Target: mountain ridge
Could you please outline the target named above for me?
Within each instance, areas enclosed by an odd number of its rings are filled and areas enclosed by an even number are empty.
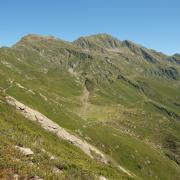
[[[0,151],[3,155],[0,159],[0,165],[11,178],[11,173],[7,170],[12,168],[12,173],[17,173],[22,176],[26,174],[33,174],[46,179],[55,177],[61,179],[97,179],[101,176],[114,180],[129,179],[117,166],[113,166],[114,161],[136,176],[131,179],[162,180],[177,180],[180,176],[180,138],[179,134],[180,126],[180,76],[179,55],[169,56],[133,43],[129,41],[120,41],[106,34],[100,34],[92,37],[82,38],[78,44],[57,39],[50,36],[45,37],[34,35],[27,36],[21,41],[11,48],[0,48],[0,110],[0,116],[2,139],[0,146]],[[92,152],[94,159],[90,158],[72,143],[56,140],[56,134],[46,133],[37,123],[42,119],[33,117],[34,123],[30,124],[27,120],[28,115],[24,107],[28,107],[45,116],[71,134],[94,146],[110,158],[108,165],[101,164],[98,154]],[[34,154],[31,158],[25,157],[13,147],[30,148]],[[6,99],[10,96],[25,105],[15,108],[8,106]],[[44,149],[58,159],[50,159],[42,149]],[[54,127],[42,126],[46,129]],[[0,177],[3,176],[0,168]],[[19,112],[23,112],[23,118]]]
[[[77,39],[72,41],[63,40],[60,38],[52,35],[48,35],[32,34],[28,34],[24,36],[17,42],[13,45],[12,46],[12,47],[24,40],[27,40],[28,42],[28,38],[30,40],[39,40],[37,39],[42,40],[53,40],[65,42],[65,43],[76,44],[77,41],[80,40],[97,38],[101,38],[105,40],[105,38],[108,42],[108,39],[114,40],[115,41],[119,43],[117,44],[121,43],[128,46],[132,45],[145,48],[149,50],[151,50],[155,51],[155,50],[148,48],[142,45],[140,45],[130,40],[124,40],[122,41],[115,37],[109,34],[105,33],[100,33],[98,34],[94,34],[86,36],[82,36],[78,38]],[[167,54],[162,52],[156,51],[156,53],[160,53],[169,57],[176,56],[180,55],[178,54],[180,53],[176,53],[171,55],[167,55]]]
[[[102,34],[98,34],[87,36],[81,37],[76,40],[71,42],[60,39],[53,36],[45,36],[34,34],[30,34],[25,36],[19,41],[14,45],[13,44],[12,48],[20,46],[33,48],[33,49],[37,50],[39,49],[39,45],[41,48],[42,44],[46,49],[49,46],[56,48],[60,47],[61,48],[63,47],[67,49],[71,49],[76,51],[77,48],[85,53],[90,52],[88,53],[99,55],[110,56],[108,57],[114,56],[115,53],[118,56],[123,56],[128,59],[128,58],[139,57],[139,59],[144,60],[151,63],[165,63],[162,61],[171,61],[177,64],[179,64],[180,63],[180,59],[178,55],[174,55],[170,56],[167,55],[145,47],[128,40],[121,41],[114,37],[110,35],[105,33],[100,33]]]

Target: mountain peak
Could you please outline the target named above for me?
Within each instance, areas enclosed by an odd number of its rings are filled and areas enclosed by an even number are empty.
[[[29,34],[25,36],[22,38],[22,40],[27,41],[32,41],[47,40],[57,40],[59,39],[53,36],[48,35],[50,36],[48,36],[35,34]]]
[[[110,35],[105,33],[100,33],[102,34],[97,34],[93,35],[80,37],[80,38],[73,42],[76,45],[82,48],[85,48],[93,50],[111,49],[119,48],[121,45],[121,41],[114,37]]]
[[[80,38],[114,38],[114,39],[116,38],[111,35],[107,33],[96,33],[98,34],[94,34],[85,36],[81,36]]]
[[[119,41],[118,39],[109,34],[105,33],[97,33],[99,34],[88,35],[90,36],[85,36],[85,38],[98,39],[115,39]]]
[[[65,41],[62,40],[53,36],[47,35],[30,34],[29,34],[25,36],[20,39],[20,41],[15,44],[14,47],[19,46],[29,45],[39,43],[40,41],[41,45],[44,41],[45,43],[47,42],[53,44],[51,43],[56,44],[58,43],[63,44],[68,44],[69,46],[69,42]]]

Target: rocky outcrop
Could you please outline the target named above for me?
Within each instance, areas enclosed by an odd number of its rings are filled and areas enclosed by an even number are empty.
[[[180,78],[180,74],[178,70],[179,69],[177,69],[173,67],[165,67],[159,66],[153,69],[147,69],[147,73],[148,73],[153,76],[161,78],[165,78],[169,80],[178,80]]]
[[[165,107],[154,102],[151,102],[151,104],[159,110],[165,113],[169,116],[177,120],[180,120],[180,115],[170,110]]]
[[[15,146],[16,150],[17,149],[23,154],[27,156],[31,156],[35,153],[29,148],[22,147],[18,146]]]

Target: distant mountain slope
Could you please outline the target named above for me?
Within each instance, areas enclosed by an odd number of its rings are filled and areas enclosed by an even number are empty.
[[[13,122],[19,117],[23,118],[4,101],[4,96],[11,96],[26,105],[38,111],[48,117],[74,135],[78,136],[99,149],[105,154],[112,158],[108,165],[101,164],[98,160],[89,160],[89,158],[74,146],[67,143],[64,145],[50,137],[53,135],[43,132],[42,128],[39,132],[35,132],[36,136],[43,136],[43,139],[50,139],[44,147],[53,146],[56,141],[58,147],[63,149],[65,145],[68,146],[67,155],[67,159],[58,155],[58,161],[64,162],[68,164],[62,171],[59,177],[64,178],[74,177],[78,179],[88,179],[88,175],[92,179],[96,179],[101,175],[109,179],[128,179],[129,177],[123,173],[121,169],[118,170],[114,164],[118,164],[127,169],[135,175],[132,179],[150,179],[177,180],[180,176],[180,91],[180,76],[179,55],[168,56],[162,53],[144,47],[127,40],[121,41],[107,34],[100,34],[86,37],[82,37],[73,42],[69,42],[50,36],[31,35],[26,36],[11,48],[0,48],[0,81],[1,99],[0,103],[1,111],[1,120],[5,127],[0,127],[0,133],[10,128],[17,127],[16,133],[21,137],[25,134],[28,136],[23,140],[16,138],[7,139],[9,146],[6,143],[6,135],[3,135],[3,145],[0,144],[1,154],[4,154],[3,148],[8,150],[13,146],[20,145],[24,147],[28,146],[33,150],[37,148],[31,143],[26,143],[27,140],[31,138],[31,130],[40,128],[35,124],[31,125],[25,121],[17,120],[18,126],[22,123],[20,130]],[[54,166],[44,161],[43,167],[47,163],[47,170],[50,166],[49,177],[41,171],[42,165],[37,172],[38,164],[33,168],[32,173],[45,178],[55,176],[52,170]],[[19,165],[14,169],[20,174],[31,174],[31,171],[20,170]],[[12,167],[3,163],[7,160],[3,159],[0,163],[1,167],[6,170]],[[20,158],[20,163],[29,167],[26,160]],[[10,122],[10,113],[18,114]],[[55,148],[51,148],[52,153],[59,153]],[[34,138],[34,143],[37,144],[39,140]],[[69,152],[72,150],[73,154],[77,152],[77,157]],[[31,128],[28,132],[22,129]],[[42,163],[40,158],[37,163]],[[70,159],[73,159],[73,163],[70,163]],[[89,166],[86,162],[92,162]],[[62,155],[66,156],[64,150]],[[5,108],[7,113],[3,113]],[[8,132],[13,136],[13,132]],[[12,159],[8,162],[13,163]]]

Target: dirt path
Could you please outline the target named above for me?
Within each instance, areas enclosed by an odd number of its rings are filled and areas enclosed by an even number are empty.
[[[14,81],[13,80],[9,80],[9,86],[7,88],[3,89],[3,91],[4,93],[10,89],[13,85]]]
[[[84,89],[83,94],[81,98],[82,104],[82,113],[81,111],[82,115],[81,113],[82,116],[85,115],[88,107],[88,101],[90,93],[89,92],[86,88],[85,86]]]
[[[94,159],[102,162],[103,163],[108,164],[109,160],[109,158],[98,149],[92,145],[81,139],[71,134],[63,128],[39,112],[29,107],[18,101],[14,98],[10,96],[7,96],[6,99],[7,103],[15,107],[17,110],[19,112],[25,117],[28,119],[41,125],[41,127],[50,132],[54,133],[60,138],[66,140],[70,142],[81,149],[83,152],[89,156]],[[127,170],[121,166],[118,165],[117,168],[126,174],[132,177],[135,177],[135,175],[131,173]],[[88,93],[87,96],[85,97],[88,97]]]

